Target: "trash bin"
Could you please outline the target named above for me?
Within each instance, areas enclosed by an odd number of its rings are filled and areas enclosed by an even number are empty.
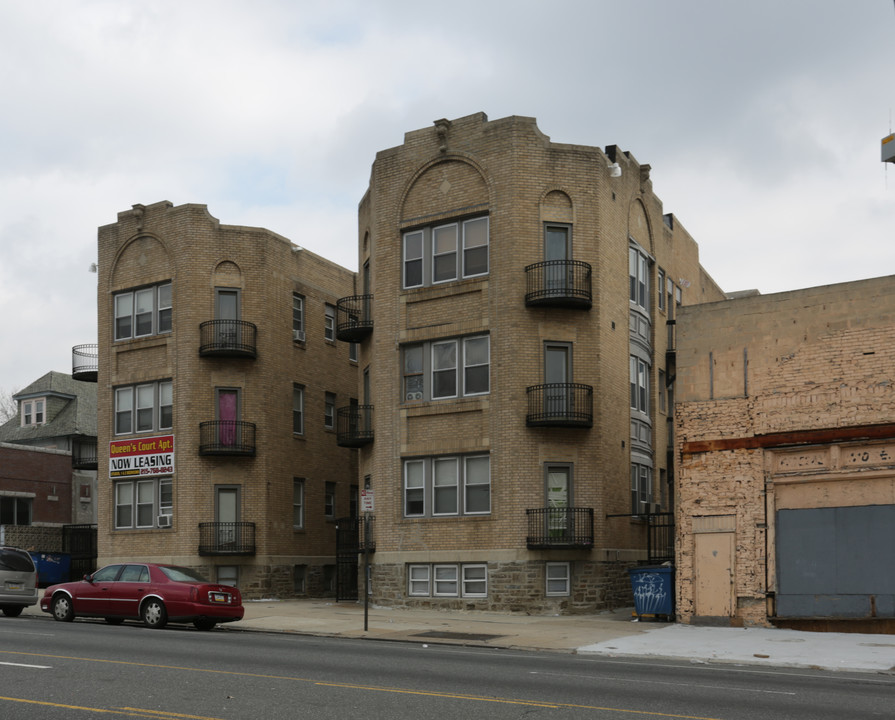
[[[67,581],[69,577],[71,561],[71,557],[69,553],[57,553],[33,551],[30,554],[35,564],[38,574],[38,582],[39,586],[43,587]]]
[[[673,569],[670,565],[669,566],[645,567],[629,568],[635,605],[635,612],[639,618],[643,615],[663,615],[670,619],[673,615],[673,600],[674,596],[673,579]]]

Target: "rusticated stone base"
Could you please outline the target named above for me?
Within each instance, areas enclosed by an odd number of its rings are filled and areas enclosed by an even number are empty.
[[[585,614],[634,605],[628,568],[635,564],[627,562],[601,562],[578,560],[571,562],[571,586],[569,595],[549,597],[546,593],[545,561],[487,563],[488,588],[486,597],[423,597],[409,596],[406,564],[375,564],[373,571],[373,602],[385,606],[430,608],[452,610],[475,610],[537,614]]]

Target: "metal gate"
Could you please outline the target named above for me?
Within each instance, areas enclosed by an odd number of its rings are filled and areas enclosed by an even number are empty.
[[[338,520],[336,524],[336,553],[337,557],[336,578],[336,601],[358,601],[358,557],[360,550],[360,530],[364,519],[353,517],[346,517]]]
[[[96,569],[97,549],[97,524],[79,524],[77,525],[63,525],[63,552],[69,553],[71,560],[69,580],[79,580],[86,574],[92,573]]]

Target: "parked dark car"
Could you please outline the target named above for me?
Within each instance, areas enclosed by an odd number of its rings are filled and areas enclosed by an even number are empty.
[[[26,607],[36,604],[38,600],[38,572],[29,553],[19,549],[10,547],[0,547],[0,608],[5,616],[18,617]]]
[[[162,628],[169,622],[192,623],[200,630],[212,629],[217,623],[233,622],[242,619],[244,614],[239,590],[231,586],[210,582],[193,569],[182,567],[149,563],[110,564],[79,581],[49,586],[40,601],[41,610],[52,614],[56,621],[68,622],[77,617],[101,617],[111,624],[119,624],[126,620],[141,620],[148,628]]]

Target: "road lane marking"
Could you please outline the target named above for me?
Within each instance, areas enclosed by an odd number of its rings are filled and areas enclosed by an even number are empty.
[[[456,699],[495,703],[520,705],[553,709],[567,709],[571,708],[593,710],[686,720],[720,720],[715,718],[620,708],[567,703],[554,703],[543,701],[534,701],[519,699],[483,696],[431,691],[423,691],[386,687],[338,683],[330,683],[317,681],[313,684],[332,687],[380,692],[389,692],[398,694],[415,695],[448,699]]]
[[[105,708],[82,706],[29,699],[0,696],[0,701],[4,701],[71,710],[81,710],[96,713],[110,714],[152,718],[181,718],[189,720],[221,720],[223,719],[204,716],[180,714],[145,709],[127,708]]]
[[[52,666],[38,665],[18,663],[6,662],[0,662],[0,665],[7,666],[19,667],[37,669],[52,669]]]
[[[633,682],[639,685],[651,684],[652,685],[669,685],[677,687],[686,687],[703,688],[723,690],[731,690],[743,692],[753,692],[767,694],[789,695],[794,697],[798,692],[762,690],[764,689],[739,688],[730,686],[724,686],[713,684],[707,684],[646,680],[613,676],[599,675],[572,675],[564,673],[547,673],[539,671],[530,671],[530,674],[537,675],[561,677],[576,677],[589,680],[599,679],[616,681],[617,682]]]
[[[363,690],[371,692],[388,692],[398,694],[409,694],[450,699],[463,699],[482,702],[492,702],[558,709],[569,708],[584,709],[681,720],[718,720],[717,718],[609,707],[562,703],[552,703],[529,700],[434,692],[377,686],[370,686],[330,683],[292,676],[285,676],[166,665],[125,661],[11,651],[0,651],[0,654],[51,658],[77,661],[183,671],[255,678],[285,680],[308,683],[322,687],[338,687]],[[190,716],[173,716],[177,717],[192,717]],[[150,717],[160,717],[156,714]]]

